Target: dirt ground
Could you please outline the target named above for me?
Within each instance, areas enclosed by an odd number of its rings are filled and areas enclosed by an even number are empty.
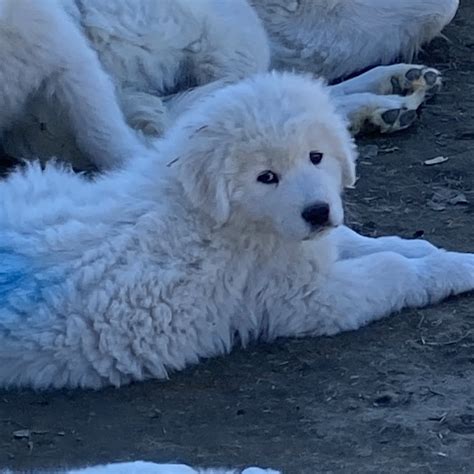
[[[169,382],[152,382],[98,392],[66,391],[38,394],[28,391],[0,393],[0,468],[33,469],[132,459],[163,461],[177,460],[199,465],[257,465],[277,467],[287,473],[474,473],[474,296],[465,296],[422,311],[408,311],[355,332],[328,338],[286,341],[235,351],[232,355],[212,360],[172,377]],[[369,235],[396,234],[409,237],[423,233],[426,238],[447,248],[474,251],[474,81],[474,3],[465,0],[457,19],[445,32],[453,44],[440,40],[431,45],[421,60],[442,70],[447,81],[444,91],[423,109],[419,123],[411,130],[384,138],[377,137],[361,140],[360,179],[356,190],[348,196],[353,226]],[[439,156],[449,157],[449,161],[431,167],[423,165],[423,161]]]

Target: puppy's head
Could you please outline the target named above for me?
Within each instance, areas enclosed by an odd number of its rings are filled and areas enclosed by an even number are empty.
[[[343,212],[341,194],[344,186],[352,185],[355,179],[355,147],[343,119],[336,113],[324,84],[306,77],[291,74],[267,73],[222,89],[183,118],[168,138],[168,143],[177,147],[176,161],[171,165],[176,167],[185,192],[193,204],[214,219],[217,226],[232,222],[239,225],[277,234],[286,239],[304,240],[316,237],[324,230],[343,223]]]

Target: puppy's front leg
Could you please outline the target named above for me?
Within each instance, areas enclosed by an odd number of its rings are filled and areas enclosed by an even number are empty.
[[[391,236],[372,238],[363,236],[345,226],[340,226],[332,231],[331,237],[335,240],[338,251],[338,256],[341,260],[359,257],[376,253],[385,252],[394,252],[409,258],[420,258],[439,250],[439,249],[425,240],[419,239],[405,239],[395,236]]]
[[[417,308],[436,303],[449,296],[459,294],[474,289],[474,254],[446,252],[440,250],[426,257],[415,259],[409,259],[393,252],[384,252],[336,262],[326,276],[316,279],[313,291],[305,286],[305,292],[300,294],[298,302],[296,294],[289,303],[279,301],[279,306],[274,312],[273,325],[269,332],[270,337],[277,337],[333,335],[343,331],[355,330],[369,323],[406,308]]]

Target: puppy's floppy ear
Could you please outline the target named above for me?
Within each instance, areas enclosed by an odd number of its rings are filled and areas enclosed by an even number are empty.
[[[356,181],[356,162],[358,155],[357,149],[354,140],[345,124],[341,122],[339,125],[335,120],[334,122],[334,126],[326,129],[326,136],[330,137],[332,148],[341,165],[342,175],[342,183],[344,187],[352,187]]]
[[[196,154],[187,164],[194,169],[188,169],[183,159],[181,170],[181,181],[188,197],[195,206],[204,212],[216,222],[217,227],[220,227],[226,223],[230,214],[230,206],[226,183],[224,177],[224,171],[208,166],[208,163],[213,161],[213,156],[210,154],[206,156],[201,155],[199,158]]]
[[[355,185],[356,179],[356,162],[358,155],[357,149],[354,141],[352,137],[348,137],[350,138],[341,146],[340,158],[342,162],[342,169],[343,187],[351,187]]]
[[[190,131],[186,141],[178,158],[169,164],[177,169],[179,178],[191,203],[204,212],[216,222],[217,227],[224,225],[228,220],[230,213],[230,205],[227,181],[225,177],[225,161],[226,151],[222,144],[217,142],[206,130],[207,127],[203,126]]]

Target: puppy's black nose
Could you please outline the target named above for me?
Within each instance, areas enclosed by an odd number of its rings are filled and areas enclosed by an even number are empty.
[[[327,224],[329,220],[330,209],[328,204],[324,202],[316,202],[309,206],[304,209],[302,213],[302,218],[307,222],[313,226],[323,226]]]

